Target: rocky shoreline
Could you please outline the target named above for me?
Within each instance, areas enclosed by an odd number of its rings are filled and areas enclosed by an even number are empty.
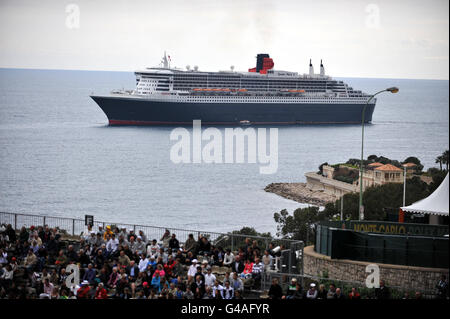
[[[287,199],[293,200],[297,202],[320,206],[324,206],[328,203],[333,202],[337,199],[334,196],[326,194],[322,191],[313,191],[307,188],[305,183],[271,183],[265,187],[264,191],[273,193],[283,197]]]

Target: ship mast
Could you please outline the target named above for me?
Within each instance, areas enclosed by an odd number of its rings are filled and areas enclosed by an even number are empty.
[[[163,64],[163,67],[166,68],[170,68],[169,65],[169,63],[166,55],[166,51],[164,51],[164,56],[162,60]]]

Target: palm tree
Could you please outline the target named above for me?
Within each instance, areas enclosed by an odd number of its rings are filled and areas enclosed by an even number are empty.
[[[449,164],[449,150],[448,150],[444,151],[444,152],[441,157],[442,157],[442,163],[446,165],[446,169],[448,172]]]
[[[435,161],[435,163],[439,163],[441,172],[442,170],[443,158],[442,154],[441,156],[438,156]]]

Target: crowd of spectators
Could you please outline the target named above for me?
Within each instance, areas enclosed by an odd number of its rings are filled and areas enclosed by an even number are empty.
[[[160,239],[148,239],[142,230],[135,234],[133,229],[128,230],[109,226],[93,230],[90,225],[76,240],[66,241],[59,229],[43,226],[24,228],[17,232],[9,225],[2,225],[0,232],[0,298],[101,299],[111,298],[134,299],[242,299],[245,285],[256,287],[260,284],[262,273],[272,267],[276,254],[271,249],[263,251],[258,247],[257,242],[247,238],[244,245],[234,252],[213,246],[206,236],[199,235],[197,239],[190,233],[185,243],[180,243],[176,236],[167,229]],[[79,285],[73,286],[74,277],[67,269],[72,264],[79,268]],[[214,266],[223,267],[227,270],[223,276],[216,276],[212,271]]]
[[[111,298],[130,299],[244,299],[244,287],[259,288],[263,274],[274,268],[275,261],[280,255],[280,249],[275,249],[272,243],[266,251],[259,248],[257,242],[246,238],[244,245],[234,252],[214,246],[206,236],[199,235],[197,239],[190,233],[185,243],[180,243],[175,234],[167,229],[160,239],[148,239],[142,230],[135,234],[133,229],[129,230],[108,226],[104,229],[100,227],[94,231],[90,225],[78,238],[68,241],[59,229],[42,226],[26,228],[22,227],[18,233],[9,225],[0,225],[0,299],[7,298],[13,299],[30,298],[53,299],[107,299]],[[305,291],[296,278],[292,278],[286,289],[282,288],[277,279],[273,279],[267,297],[274,299],[357,299],[362,298],[355,287],[347,296],[342,293],[342,289],[332,284],[326,289],[324,285],[317,287],[313,282]],[[375,292],[375,297],[379,299],[390,299],[390,291],[381,281],[380,286]],[[445,298],[448,294],[448,283],[444,275],[436,287],[439,291],[438,296]],[[69,268],[79,268],[79,278],[77,286],[72,284],[77,282]],[[212,272],[219,267],[225,270],[221,276]],[[419,292],[414,298],[422,298]]]

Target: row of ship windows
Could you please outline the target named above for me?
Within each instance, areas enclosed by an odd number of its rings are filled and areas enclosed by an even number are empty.
[[[160,74],[138,73],[134,73],[138,76],[144,78],[165,78],[172,77],[176,79],[205,79],[207,78],[212,79],[216,78],[221,79],[227,79],[231,80],[242,79],[249,79],[266,80],[266,78],[262,78],[258,75],[255,76],[249,75],[244,76],[240,75],[232,75],[202,74],[197,75],[187,74]],[[326,80],[319,78],[316,79],[312,78],[305,78],[299,77],[303,80],[318,82],[325,82]],[[291,80],[298,80],[300,78],[296,78]],[[334,81],[338,82],[342,83],[342,81]],[[290,80],[288,79],[282,79],[285,80]]]
[[[276,103],[287,102],[309,102],[332,103],[336,103],[336,100],[328,99],[295,99],[283,100],[280,99],[276,100],[250,100],[252,101],[244,100],[234,100],[234,102],[272,102]],[[176,101],[187,102],[229,102],[231,101],[219,100],[213,100],[185,99],[179,99]],[[339,102],[354,103],[363,103],[366,101],[364,100],[359,101],[351,100],[345,100],[341,99],[337,101]]]
[[[219,82],[223,83],[238,82],[252,82],[259,83],[263,82],[267,83],[268,82],[285,83],[289,84],[290,83],[307,83],[313,85],[338,85],[343,83],[335,81],[322,81],[324,80],[318,81],[302,80],[294,79],[290,80],[280,79],[281,80],[273,79],[268,80],[266,79],[256,79],[234,78],[229,78],[229,79],[221,77],[187,77],[179,78],[175,76],[174,79],[177,82]],[[143,76],[142,79],[148,79],[163,80],[161,79],[169,80],[169,76],[157,76],[147,77]]]
[[[229,99],[231,98],[210,98],[206,99],[202,98],[184,97],[180,97],[176,100],[187,101],[203,101],[207,102],[230,101],[241,101],[254,102],[277,101],[320,101],[346,101],[351,102],[360,101],[362,102],[367,100],[365,99],[359,99],[357,100],[353,99],[351,100],[330,98],[320,97],[296,98],[251,98],[245,97]]]

